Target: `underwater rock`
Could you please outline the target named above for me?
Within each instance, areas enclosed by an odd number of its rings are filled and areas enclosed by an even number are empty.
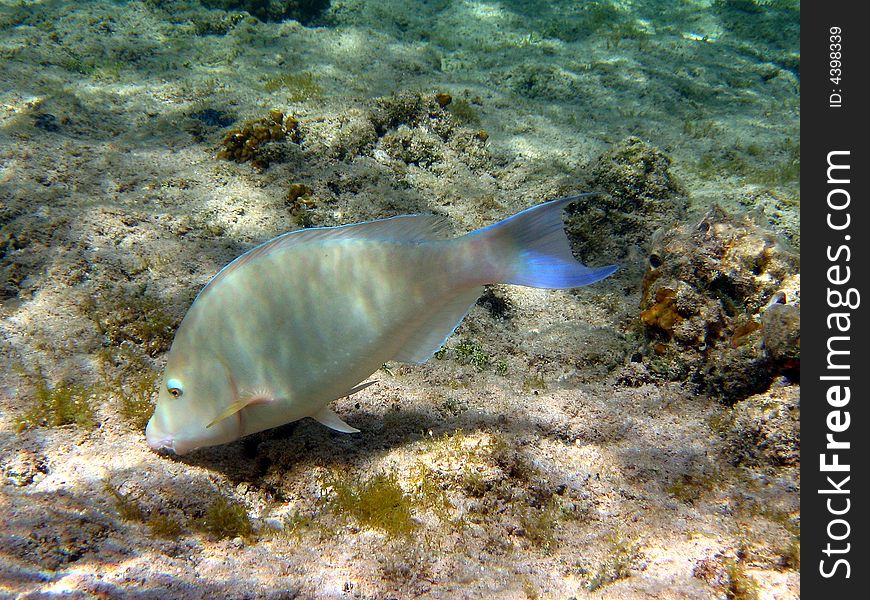
[[[428,167],[444,159],[441,139],[430,131],[419,127],[412,129],[403,124],[397,129],[386,134],[382,140],[382,147],[390,157],[409,164],[413,164],[424,167]]]
[[[236,10],[241,11],[246,11],[253,16],[262,21],[281,21],[287,19],[293,19],[303,24],[309,24],[321,15],[329,6],[329,0],[201,0],[203,5],[208,8],[215,8],[230,11]]]
[[[442,106],[438,99],[439,95],[425,95],[414,92],[403,92],[377,100],[372,111],[372,120],[380,136],[384,136],[388,129],[398,129],[403,125],[411,129],[422,128],[432,132],[445,141],[452,136],[459,125],[458,121],[451,111]]]
[[[235,122],[235,118],[222,111],[210,108],[207,108],[190,113],[188,122],[184,125],[184,129],[192,136],[193,140],[199,143],[204,143],[212,129],[219,128],[223,128],[228,127]]]
[[[644,201],[657,200],[667,200],[677,195],[684,194],[684,190],[669,171],[671,159],[660,150],[633,136],[623,141],[615,148],[600,156],[593,170],[593,177],[588,183],[593,184],[596,189],[604,191],[612,195],[620,196],[638,208]]]
[[[781,365],[784,369],[799,370],[800,362],[800,307],[795,305],[774,303],[765,310],[761,317],[763,344],[771,359]]]
[[[36,128],[49,132],[58,132],[60,128],[57,117],[55,115],[48,113],[38,113],[33,116],[33,123]]]
[[[766,189],[748,191],[737,198],[741,205],[745,207],[748,212],[755,212],[757,224],[762,227],[771,229],[783,236],[795,249],[800,250],[800,223],[799,198],[790,196],[784,193]]]
[[[462,127],[455,116],[440,104],[444,101],[443,94],[428,95],[412,92],[404,92],[376,100],[371,107],[352,108],[333,117],[313,119],[299,126],[299,137],[305,137],[305,152],[311,160],[333,159],[350,161],[359,156],[372,156],[377,149],[390,158],[411,165],[427,168],[454,156],[471,168],[482,168],[490,164],[490,155],[486,146],[487,133]]]
[[[227,132],[221,143],[222,147],[217,154],[218,159],[230,160],[240,163],[248,161],[257,169],[266,169],[272,161],[274,154],[268,151],[268,143],[281,141],[287,138],[294,142],[300,141],[298,122],[292,115],[286,115],[278,110],[272,110],[267,116],[244,124]]]
[[[773,466],[786,466],[799,464],[800,452],[800,387],[795,385],[774,386],[767,392],[751,396],[737,403],[731,410],[731,414],[722,427],[731,461],[735,464],[754,466],[768,465]]]
[[[380,136],[389,128],[395,129],[404,124],[411,127],[418,126],[440,116],[443,124],[447,126],[444,133],[448,134],[454,125],[449,113],[444,113],[443,108],[435,97],[430,98],[419,93],[411,92],[401,92],[388,97],[377,99],[373,113],[373,118]],[[444,130],[444,127],[433,127],[433,129]]]
[[[629,137],[613,149],[600,156],[584,189],[590,191],[603,192],[584,203],[569,207],[566,227],[583,259],[592,262],[599,260],[613,261],[625,257],[632,246],[645,246],[655,231],[661,227],[674,224],[686,211],[685,191],[670,172],[671,159],[660,150],[635,137]]]
[[[327,160],[351,161],[357,157],[370,155],[379,137],[371,110],[364,108],[352,108],[338,114],[309,120],[299,125],[299,137],[305,140],[304,150],[309,160],[314,161]]]
[[[351,109],[333,118],[313,120],[302,127],[304,133],[306,153],[313,159],[330,158],[348,161],[360,156],[374,156],[378,162],[395,169],[394,161],[416,166],[434,172],[439,172],[456,159],[471,169],[484,169],[491,165],[491,156],[487,146],[488,134],[481,130],[464,127],[450,111],[440,104],[445,100],[437,94],[425,95],[414,92],[404,92],[375,100],[372,107]]]
[[[341,117],[338,129],[335,135],[335,142],[332,149],[338,159],[353,158],[358,155],[368,154],[374,146],[378,138],[375,126],[370,117],[365,111],[357,109],[349,111]]]
[[[227,127],[233,123],[236,120],[226,112],[210,108],[207,108],[191,113],[190,117],[199,121],[209,127]]]
[[[18,487],[26,486],[39,481],[48,473],[48,468],[46,460],[44,456],[38,455],[30,450],[22,448],[1,462],[0,465],[0,473],[4,481]]]
[[[781,243],[773,233],[756,227],[748,219],[731,216],[715,206],[698,225],[663,230],[656,235],[643,285],[640,320],[649,343],[649,370],[667,378],[688,378],[729,404],[765,390],[779,373],[796,368],[794,362],[799,356],[799,256]],[[794,304],[776,304],[787,299]]]

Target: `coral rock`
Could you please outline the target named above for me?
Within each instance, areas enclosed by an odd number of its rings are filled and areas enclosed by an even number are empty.
[[[654,356],[651,370],[670,376],[686,376],[729,404],[767,389],[774,378],[781,373],[793,375],[799,354],[799,256],[778,241],[775,235],[752,224],[749,220],[733,217],[717,207],[710,211],[698,225],[667,229],[656,234],[643,287],[640,318]],[[775,304],[785,298],[797,304]]]
[[[783,387],[775,386],[770,391],[752,396],[738,403],[733,407],[729,425],[725,432],[725,436],[732,462],[736,464],[781,466],[799,464],[800,446],[800,387],[792,385]]]
[[[585,184],[584,189],[605,193],[591,197],[587,202],[573,205],[568,209],[567,232],[571,235],[580,255],[587,261],[602,260],[610,261],[622,259],[632,246],[645,246],[657,229],[674,224],[686,212],[685,192],[669,170],[671,159],[661,151],[631,136],[613,149],[600,156],[593,170],[593,175]]]

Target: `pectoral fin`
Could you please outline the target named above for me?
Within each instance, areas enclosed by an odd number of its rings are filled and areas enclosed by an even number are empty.
[[[265,394],[254,394],[231,404],[219,415],[206,426],[207,429],[247,407],[263,404],[267,404],[273,402],[274,398]]]
[[[359,433],[359,430],[347,424],[333,411],[329,407],[325,407],[311,417],[322,424],[334,430],[345,433]]]

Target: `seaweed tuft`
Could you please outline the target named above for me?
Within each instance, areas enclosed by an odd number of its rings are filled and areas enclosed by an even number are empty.
[[[66,425],[74,425],[85,428],[95,427],[96,422],[91,400],[97,393],[96,389],[78,385],[65,385],[61,384],[51,388],[45,378],[40,373],[35,383],[32,405],[18,418],[17,425],[18,431],[39,427],[54,427]]]
[[[254,527],[244,504],[230,500],[222,496],[217,496],[208,506],[202,518],[197,521],[197,525],[203,530],[218,539],[241,537],[246,538],[252,537],[254,533]]]
[[[355,476],[333,472],[327,478],[324,487],[328,490],[325,499],[327,507],[336,513],[353,517],[362,526],[381,530],[391,536],[408,536],[418,527],[411,515],[412,498],[404,492],[395,475],[382,473],[360,481]]]

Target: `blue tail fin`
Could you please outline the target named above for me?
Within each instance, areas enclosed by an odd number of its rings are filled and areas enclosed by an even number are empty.
[[[497,254],[504,257],[504,262],[499,269],[500,273],[499,282],[539,288],[563,289],[584,286],[603,279],[618,269],[615,265],[597,268],[586,267],[573,256],[562,220],[562,211],[568,204],[592,193],[554,200],[528,209],[474,233],[485,236],[487,244],[495,246]]]

